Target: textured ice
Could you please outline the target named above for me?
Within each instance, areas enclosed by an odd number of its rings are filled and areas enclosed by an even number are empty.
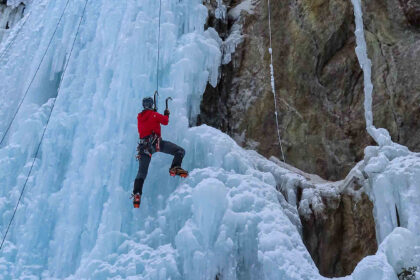
[[[218,274],[228,278],[272,278],[279,275],[291,279],[313,279],[319,277],[317,270],[304,246],[297,229],[283,212],[272,175],[256,170],[251,158],[227,136],[209,127],[188,128],[188,120],[198,112],[200,98],[208,81],[216,86],[221,59],[220,42],[214,29],[203,30],[208,10],[198,1],[162,1],[161,83],[160,92],[162,99],[168,96],[174,97],[170,124],[164,131],[164,137],[180,144],[188,150],[184,165],[191,170],[191,177],[184,181],[167,176],[170,156],[155,155],[145,186],[141,209],[133,210],[129,197],[137,167],[134,156],[137,139],[136,118],[141,98],[154,92],[157,36],[157,1],[93,1],[89,3],[68,69],[58,96],[56,91],[83,6],[84,0],[71,2],[34,83],[1,149],[0,225],[3,233],[12,213],[54,98],[57,100],[35,167],[0,258],[0,277],[5,279],[34,278],[103,279],[107,278],[160,279],[213,279]],[[28,26],[36,28],[32,36],[27,35],[12,49],[5,66],[1,68],[1,132],[5,128],[36,69],[65,4],[61,1],[41,1],[30,8],[38,16],[29,18]]]
[[[359,62],[364,73],[364,86],[365,98],[364,105],[367,131],[380,147],[366,147],[365,152],[365,159],[361,167],[368,178],[367,191],[374,205],[374,212],[377,240],[381,244],[376,257],[377,261],[384,254],[396,273],[400,272],[403,267],[407,268],[413,265],[420,268],[420,238],[420,191],[420,154],[411,152],[405,147],[392,142],[389,132],[383,128],[376,128],[373,124],[372,101],[371,63],[367,54],[367,47],[364,33],[363,16],[361,0],[352,0],[354,10],[356,26],[355,34],[357,43],[356,52]],[[388,266],[384,265],[384,271],[381,279],[396,279],[396,276],[387,276]],[[360,263],[358,267],[362,267],[369,262],[365,260]],[[407,230],[395,229],[400,226]],[[356,268],[355,273],[359,272]]]
[[[379,147],[368,147],[367,155],[365,159],[366,165],[364,170],[369,176],[371,185],[368,191],[374,204],[374,211],[376,220],[377,234],[378,241],[381,242],[390,234],[395,227],[401,226],[420,236],[420,154],[410,153],[405,147],[395,144],[393,146]]]
[[[0,59],[4,58],[4,53],[7,47],[13,39],[19,32],[22,26],[25,21],[25,19],[21,21],[21,19],[24,15],[24,5],[12,5],[12,3],[7,3],[7,5],[0,5]],[[19,26],[15,27],[18,23]]]
[[[216,86],[222,59],[220,39],[213,29],[204,30],[207,12],[200,0],[162,1],[160,107],[165,97],[172,96],[170,125],[163,130],[163,137],[179,144],[186,149],[185,167],[192,172],[187,180],[170,178],[167,174],[171,157],[161,154],[154,156],[145,185],[141,208],[133,210],[129,196],[137,169],[134,153],[137,141],[136,118],[142,98],[153,94],[156,78],[158,0],[89,1],[73,53],[59,93],[57,89],[85,0],[71,1],[46,57],[0,151],[0,228],[3,235],[15,206],[54,99],[56,103],[33,172],[0,256],[0,279],[215,279],[216,275],[223,279],[322,279],[300,237],[300,225],[296,203],[290,203],[275,189],[279,186],[288,190],[288,201],[292,201],[294,185],[302,176],[263,158],[255,152],[242,150],[231,138],[217,130],[206,126],[188,128],[189,121],[198,113],[200,98],[208,82]],[[381,150],[369,149],[366,172],[372,174],[371,194],[380,209],[388,209],[389,215],[377,218],[378,230],[384,238],[378,254],[362,261],[353,275],[354,279],[382,279],[418,259],[417,242],[413,237],[409,243],[400,244],[399,240],[418,235],[415,199],[418,192],[417,156],[400,147],[390,150],[381,146]],[[4,132],[32,76],[36,70],[65,5],[64,1],[38,0],[27,8],[37,17],[29,17],[18,43],[12,48],[0,70],[0,132]],[[390,209],[395,206],[376,194],[382,172],[387,176],[397,176],[402,184],[398,192],[402,198],[398,203],[401,226],[408,228],[395,230]],[[391,254],[398,249],[414,246],[408,255]],[[403,157],[412,158],[409,165]],[[392,166],[406,165],[394,170]],[[404,190],[412,194],[403,196]]]
[[[227,10],[227,6],[223,4],[223,0],[217,0],[217,6],[215,10],[215,15],[216,19],[226,20]],[[205,1],[208,2],[212,2],[210,1]]]

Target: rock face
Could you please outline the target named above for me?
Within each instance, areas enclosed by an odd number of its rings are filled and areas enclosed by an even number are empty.
[[[332,199],[327,197],[322,199],[325,206],[324,211],[317,213],[315,210],[310,216],[301,216],[303,232],[303,240],[314,261],[319,269],[321,275],[328,277],[333,277],[350,275],[360,260],[366,256],[375,254],[377,250],[377,246],[375,230],[375,225],[372,213],[373,208],[373,204],[364,193],[359,201],[349,194],[344,193],[339,196]]]
[[[403,10],[410,24],[416,27],[420,27],[420,2],[413,0],[400,0],[401,4],[402,4]]]
[[[365,12],[365,22],[369,47],[369,52],[373,65],[373,80],[375,87],[376,100],[374,118],[380,120],[381,126],[388,128],[394,141],[407,146],[412,150],[418,151],[420,147],[420,133],[419,129],[420,123],[420,82],[418,78],[420,74],[420,68],[412,62],[420,60],[420,26],[418,25],[420,17],[420,3],[416,1],[403,0],[399,1],[388,0],[384,1],[367,1],[364,6]],[[381,114],[388,111],[388,118],[381,118]]]
[[[355,54],[354,19],[351,0],[289,0],[285,1],[271,1],[274,67],[279,111],[280,128],[287,162],[303,170],[333,180],[344,178],[351,168],[362,158],[364,147],[373,143],[365,131],[363,104],[363,76]],[[207,3],[210,15],[208,25],[214,27],[226,42],[241,27],[242,40],[238,40],[234,54],[227,53],[232,58],[222,65],[220,82],[216,88],[208,86],[202,101],[199,123],[206,123],[227,132],[241,145],[258,150],[263,155],[280,157],[280,149],[277,139],[273,100],[273,96],[270,89],[268,25],[267,2],[255,0],[231,1],[212,0]],[[419,1],[403,0],[368,0],[363,2],[366,37],[373,66],[374,100],[373,108],[375,126],[389,129],[393,140],[408,146],[411,150],[420,150],[420,106],[412,106],[420,102],[420,69],[414,61],[420,61]]]
[[[334,182],[326,181],[315,175],[305,173],[274,158],[270,158],[271,161],[295,174],[294,176],[284,175],[268,170],[263,171],[272,173],[276,179],[277,187],[290,206],[296,206],[297,223],[294,215],[289,215],[290,220],[301,230],[302,239],[319,270],[322,275],[328,277],[339,277],[351,274],[358,263],[366,256],[375,254],[377,250],[376,228],[373,213],[373,205],[365,191],[369,186],[368,175],[362,172],[364,164],[360,164],[349,173],[345,180]],[[280,201],[286,214],[289,208]]]

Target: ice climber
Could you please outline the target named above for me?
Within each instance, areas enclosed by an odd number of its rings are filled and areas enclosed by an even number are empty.
[[[160,125],[167,125],[169,121],[169,116],[170,112],[167,108],[164,112],[164,115],[158,113],[154,108],[154,101],[152,97],[147,97],[143,99],[142,103],[144,110],[137,115],[138,125],[138,129],[140,140],[137,150],[138,151],[137,158],[139,161],[139,167],[137,175],[134,182],[133,197],[133,204],[135,208],[139,208],[142,192],[144,180],[146,179],[147,174],[152,155],[156,152],[161,152],[173,155],[174,157],[168,173],[172,176],[180,176],[184,178],[188,176],[188,171],[181,168],[182,161],[185,154],[185,150],[172,142],[162,140],[161,135],[161,129]]]

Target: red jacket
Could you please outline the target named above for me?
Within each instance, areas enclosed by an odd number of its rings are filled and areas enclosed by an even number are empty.
[[[140,113],[139,113],[137,117],[138,123],[138,130],[140,138],[143,138],[148,136],[152,134],[153,132],[160,136],[161,136],[161,129],[160,125],[167,125],[169,121],[169,117],[158,113],[153,111],[154,110],[145,110]]]

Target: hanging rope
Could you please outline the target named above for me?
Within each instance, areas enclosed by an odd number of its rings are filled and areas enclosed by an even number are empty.
[[[159,78],[159,69],[160,51],[160,38],[161,20],[161,0],[159,0],[159,18],[158,29],[157,54],[156,74],[157,79],[156,80],[156,92],[158,92]]]
[[[57,91],[57,97],[54,98],[52,106],[45,126],[39,143],[36,150],[29,172],[27,176],[19,197],[18,201],[15,207],[14,211],[7,228],[6,232],[3,237],[2,241],[0,245],[0,251],[2,248],[4,243],[17,210],[19,205],[28,181],[34,166],[37,157],[47,128],[54,108],[64,78],[69,62],[71,58],[74,46],[79,33],[80,27],[84,17],[88,0],[86,0],[83,10],[82,15],[79,21],[77,29],[72,45],[69,56],[66,62],[60,81]]]
[[[4,56],[10,48],[14,43],[14,42],[18,36],[25,25],[27,21],[31,14],[27,15],[24,21],[19,30],[9,43],[5,48],[3,52],[0,55],[0,60],[3,59]]]
[[[59,25],[68,6],[69,2],[69,0],[67,0],[66,5],[61,15],[57,24],[50,40],[45,51],[37,68],[25,92],[23,97],[19,103],[17,109],[14,114],[5,132],[2,137],[0,142],[0,146],[2,145],[16,117],[18,112],[19,112],[20,108],[24,101],[31,87],[31,86],[35,79],[38,72],[47,53],[49,49],[55,35],[57,31]]]
[[[283,150],[281,138],[280,133],[278,118],[278,113],[276,95],[275,87],[274,72],[273,62],[272,47],[272,40],[271,19],[271,13],[270,0],[266,0],[268,1],[268,13],[269,33],[269,47],[270,59],[271,63],[270,65],[271,83],[271,87],[273,95],[274,100],[275,114],[276,126],[278,139],[281,150],[281,153],[284,164],[285,162],[285,158]]]

